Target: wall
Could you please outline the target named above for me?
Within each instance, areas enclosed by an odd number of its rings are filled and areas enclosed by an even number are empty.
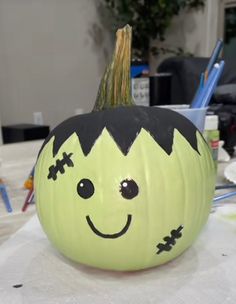
[[[0,0],[0,119],[2,124],[29,123],[33,122],[33,112],[42,112],[45,123],[53,127],[66,118],[74,114],[75,108],[82,108],[86,112],[91,110],[96,96],[100,78],[111,53],[111,43],[108,26],[103,24],[105,19],[100,17],[98,0]],[[209,56],[217,38],[218,7],[220,0],[207,0],[206,10],[190,13],[182,13],[173,20],[171,28],[167,32],[167,39],[165,43],[174,46],[181,46],[187,51],[199,56]],[[163,57],[151,59],[152,72],[163,58]]]
[[[188,52],[197,56],[203,56],[205,57],[210,56],[216,42],[217,38],[220,38],[218,34],[219,32],[219,9],[221,0],[206,0],[206,4],[204,9],[195,10],[190,12],[188,11],[181,12],[180,15],[174,18],[170,27],[167,31],[166,36],[166,41],[162,44],[168,47],[168,46],[181,47],[186,52]],[[155,72],[158,65],[161,61],[168,57],[173,55],[168,54],[163,56],[163,55],[156,58],[151,57],[151,64],[152,72]],[[162,45],[158,42],[154,40],[153,45]]]
[[[33,123],[33,112],[42,112],[45,123],[54,126],[66,118],[74,114],[75,108],[83,108],[86,112],[91,110],[95,99],[100,79],[103,73],[105,65],[109,57],[111,45],[109,33],[102,25],[98,11],[98,1],[94,0],[0,0],[0,117],[3,125],[19,123]]]

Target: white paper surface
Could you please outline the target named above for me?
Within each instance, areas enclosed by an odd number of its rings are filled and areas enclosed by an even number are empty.
[[[42,231],[36,216],[32,218],[29,222],[10,239],[0,247],[0,304],[63,304],[81,304],[85,303],[100,304],[119,304],[123,303],[130,304],[144,304],[148,303],[163,304],[211,304],[236,303],[236,221],[227,219],[228,214],[221,212],[223,207],[219,207],[219,212],[211,214],[209,221],[195,244],[181,256],[168,264],[145,271],[124,273],[109,272],[95,269],[72,263],[62,256],[51,247],[45,235]],[[23,284],[22,288],[12,288],[16,284]]]
[[[236,184],[236,162],[233,162],[228,165],[226,167],[224,171],[224,175],[226,179],[235,184]]]

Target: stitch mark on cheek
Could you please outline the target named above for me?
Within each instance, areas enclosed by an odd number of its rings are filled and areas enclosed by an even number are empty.
[[[59,171],[62,175],[63,174],[65,173],[65,169],[64,166],[67,165],[69,167],[73,167],[74,165],[71,159],[70,159],[73,154],[74,153],[70,153],[68,154],[64,152],[63,153],[63,159],[59,160],[59,159],[56,160],[56,164],[49,167],[49,173],[47,177],[49,179],[53,179],[55,181],[57,178],[57,174]]]
[[[178,239],[182,237],[182,231],[184,227],[182,225],[175,229],[174,229],[170,232],[171,236],[167,236],[162,239],[166,242],[164,243],[160,243],[156,246],[158,249],[158,250],[157,254],[161,254],[163,251],[167,251],[167,252],[171,250],[176,243],[176,239]]]

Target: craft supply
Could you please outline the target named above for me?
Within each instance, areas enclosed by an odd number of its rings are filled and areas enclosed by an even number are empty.
[[[218,154],[219,144],[220,134],[218,128],[218,116],[216,115],[206,115],[205,123],[205,127],[204,136],[211,150],[213,159],[214,161],[216,170],[217,170],[218,158]]]
[[[223,47],[223,43],[222,39],[219,39],[216,43],[215,47],[213,51],[208,64],[206,70],[204,74],[205,82],[207,81],[209,74],[211,71],[215,63],[216,62]]]
[[[223,60],[221,61],[219,66],[219,70],[217,72],[218,64],[217,65],[216,62],[222,49],[223,45],[223,40],[219,39],[216,44],[209,61],[206,69],[204,73],[201,73],[199,86],[197,91],[190,105],[190,108],[206,107],[209,103],[219,79],[223,71],[224,66],[224,62]],[[208,78],[211,74],[211,78],[208,82]],[[204,85],[208,85],[205,89]]]
[[[24,188],[29,190],[33,189],[33,185],[34,171],[34,167],[33,167],[28,177],[24,183]]]
[[[4,203],[6,208],[9,213],[13,211],[11,205],[8,195],[6,187],[2,179],[0,179],[0,192]]]
[[[203,88],[200,92],[196,100],[189,106],[192,108],[196,108],[207,107],[214,92],[218,82],[222,74],[224,67],[224,62],[223,60],[218,64],[217,62],[214,66]]]
[[[182,115],[189,119],[198,129],[201,133],[204,131],[205,119],[207,108],[189,108],[189,105],[179,105],[175,104],[177,105],[170,105],[158,106],[161,108],[165,108],[170,109],[177,112]]]
[[[202,73],[201,72],[200,79],[200,80],[198,88],[196,93],[190,105],[190,108],[194,108],[194,106],[197,102],[199,98],[199,96],[204,86],[205,77],[204,75],[206,74]]]
[[[232,197],[236,195],[236,190],[235,192],[231,192],[218,196],[213,199],[213,201],[214,203],[228,198]]]
[[[34,197],[34,190],[32,187],[31,191],[30,189],[26,197],[24,204],[22,208],[22,212],[25,212],[29,205],[29,204],[33,203]]]
[[[236,184],[224,184],[226,185],[222,184],[224,185],[218,185],[214,188],[217,190],[228,189],[232,188],[236,188]]]

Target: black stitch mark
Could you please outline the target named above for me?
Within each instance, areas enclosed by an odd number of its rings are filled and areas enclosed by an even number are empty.
[[[176,243],[176,239],[180,238],[182,235],[181,231],[183,228],[183,226],[181,224],[175,231],[175,229],[170,232],[171,236],[167,236],[162,239],[166,242],[163,244],[164,243],[159,243],[157,246],[158,250],[159,249],[157,253],[158,254],[162,253],[164,251],[170,251]]]
[[[24,285],[22,284],[16,284],[11,287],[15,288],[20,288]]]
[[[57,159],[56,161],[56,165],[55,166],[53,165],[49,167],[49,173],[47,177],[49,179],[53,179],[55,181],[57,179],[57,175],[58,171],[62,174],[66,173],[65,172],[64,166],[67,165],[69,167],[73,167],[74,165],[71,159],[69,158],[74,154],[72,153],[68,154],[64,152],[63,153],[63,159],[61,160]]]

